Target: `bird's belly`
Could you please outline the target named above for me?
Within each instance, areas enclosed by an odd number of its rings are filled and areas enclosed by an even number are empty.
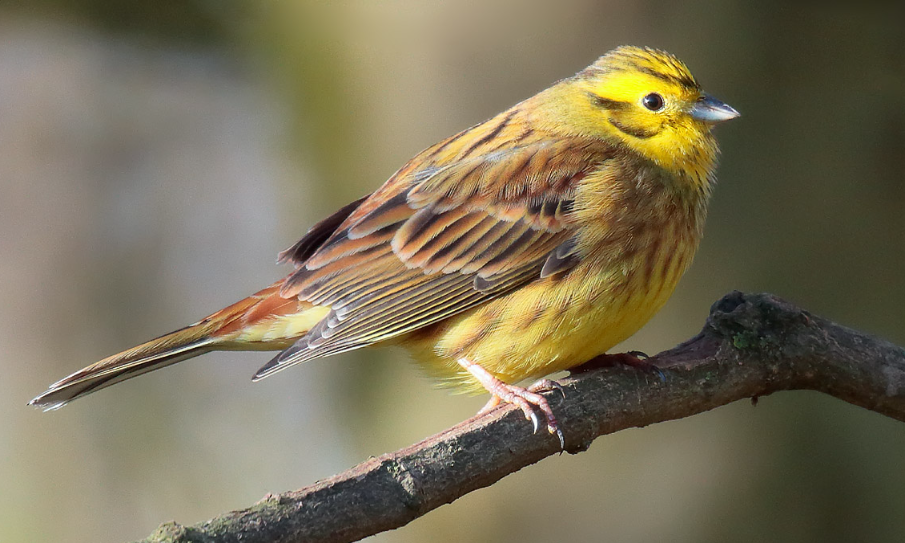
[[[462,357],[479,364],[505,382],[512,383],[574,367],[606,351],[635,333],[658,311],[669,297],[686,266],[683,257],[648,272],[622,267],[599,270],[590,265],[580,265],[564,278],[547,278],[525,286],[509,294],[407,336],[399,341],[429,373],[442,379],[444,384],[467,392],[484,390],[456,361]]]

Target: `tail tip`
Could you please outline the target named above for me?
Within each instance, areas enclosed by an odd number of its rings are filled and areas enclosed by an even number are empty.
[[[60,409],[68,403],[68,400],[49,400],[47,397],[54,391],[51,389],[34,398],[27,403],[27,405],[40,409],[44,412],[53,411]]]

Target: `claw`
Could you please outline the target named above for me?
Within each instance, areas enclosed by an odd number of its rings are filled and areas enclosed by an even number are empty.
[[[623,358],[620,362],[625,365],[639,369],[642,371],[656,374],[661,383],[666,383],[666,377],[661,368],[654,364],[648,361],[649,357],[645,354],[643,358],[636,356],[634,352],[624,353],[632,358]]]
[[[665,383],[666,377],[662,370],[657,366],[649,361],[650,356],[641,351],[628,351],[622,361],[623,364],[635,367],[649,372],[656,373],[662,383]]]
[[[540,419],[536,411],[542,412],[546,419],[546,425],[549,433],[557,436],[561,449],[564,449],[564,436],[559,428],[555,417],[546,398],[536,391],[558,390],[565,397],[563,389],[559,384],[549,380],[542,380],[527,388],[506,384],[479,365],[462,358],[458,360],[459,364],[469,371],[493,396],[479,412],[481,414],[488,412],[503,402],[509,403],[521,409],[527,420],[531,421],[534,434],[540,429]]]
[[[533,428],[533,434],[536,434],[539,428],[539,420],[536,413],[532,411],[529,417],[526,417],[532,422]]]

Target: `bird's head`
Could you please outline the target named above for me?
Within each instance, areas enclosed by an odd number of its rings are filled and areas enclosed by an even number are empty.
[[[596,136],[634,151],[675,174],[685,174],[704,184],[714,164],[718,148],[710,131],[713,125],[740,116],[736,110],[705,93],[685,65],[675,57],[665,52],[646,48],[623,46],[610,52],[574,77],[563,81],[559,91],[569,93],[569,119],[585,136]]]

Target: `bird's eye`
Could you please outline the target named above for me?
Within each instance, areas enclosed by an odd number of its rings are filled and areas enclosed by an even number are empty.
[[[651,93],[643,97],[642,102],[645,108],[655,112],[662,110],[664,106],[664,99],[660,94],[656,93]]]

